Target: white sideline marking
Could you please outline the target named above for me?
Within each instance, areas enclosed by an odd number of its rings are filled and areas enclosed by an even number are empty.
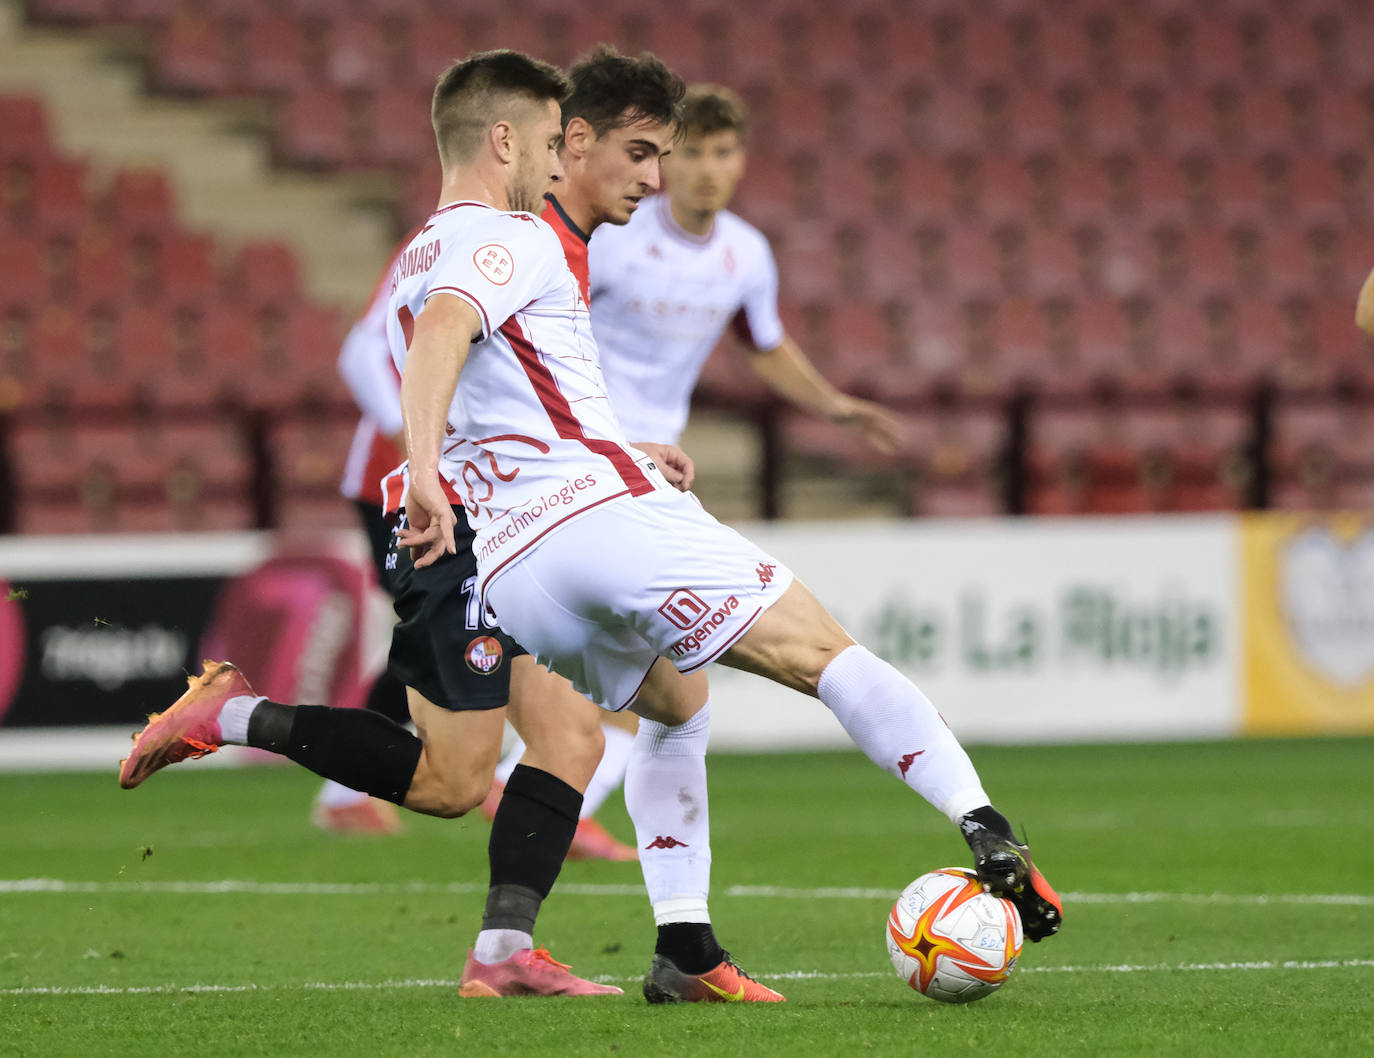
[[[228,993],[290,991],[375,991],[408,989],[457,988],[460,982],[452,979],[407,979],[376,982],[310,982],[282,985],[228,985],[206,984],[115,987],[105,986],[29,986],[0,989],[0,996],[36,996],[145,995],[195,993]],[[1374,968],[1374,959],[1345,959],[1199,963],[1035,966],[1022,966],[1017,972],[1022,974],[1049,973],[1087,974],[1177,972],[1235,972]],[[758,973],[756,977],[773,980],[850,980],[892,977],[892,971],[867,971],[843,973],[812,971],[787,971],[774,973]],[[640,976],[621,977],[601,975],[595,979],[605,982],[633,983],[641,980]]]
[[[228,879],[209,881],[71,881],[47,878],[0,879],[0,894],[37,893],[115,894],[126,893],[166,893],[200,895],[330,895],[353,896],[384,895],[470,894],[487,892],[486,882],[415,882],[355,883],[270,882]],[[1176,903],[1181,904],[1248,906],[1288,905],[1295,906],[1374,906],[1374,895],[1342,893],[1254,894],[1149,892],[1108,893],[1068,892],[1062,894],[1066,903],[1112,905]],[[735,885],[718,889],[717,896],[825,900],[834,899],[895,900],[897,889],[861,887],[823,887],[813,888]],[[555,892],[577,896],[644,896],[645,890],[641,884],[596,884],[568,883],[558,885]]]

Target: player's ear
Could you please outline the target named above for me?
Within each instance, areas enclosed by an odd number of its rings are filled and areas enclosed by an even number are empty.
[[[492,125],[489,131],[490,144],[498,159],[504,163],[509,163],[515,160],[517,152],[514,125],[508,121],[498,121]]]
[[[585,155],[591,144],[596,138],[595,132],[590,124],[583,118],[574,116],[567,124],[563,132],[564,151],[569,157],[579,158]]]

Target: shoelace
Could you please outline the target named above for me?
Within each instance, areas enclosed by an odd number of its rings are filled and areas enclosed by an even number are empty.
[[[737,965],[728,951],[724,951],[724,963],[728,966],[733,969],[742,977],[751,981],[757,981],[749,973]]]
[[[531,961],[536,962],[549,964],[554,969],[565,972],[570,970],[570,964],[564,964],[553,958],[548,950],[543,948],[540,948],[531,950]]]
[[[193,751],[189,754],[189,759],[198,759],[210,754],[217,752],[219,746],[194,739],[188,736],[183,736],[182,741],[187,745],[193,747]]]

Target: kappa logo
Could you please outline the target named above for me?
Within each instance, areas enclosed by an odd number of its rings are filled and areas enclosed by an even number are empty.
[[[776,568],[776,564],[764,563],[760,563],[756,570],[758,576],[762,587],[766,588],[774,578],[774,571]]]
[[[904,778],[917,757],[923,754],[924,750],[914,751],[905,755],[899,760],[898,764],[901,775]]]
[[[514,266],[513,257],[505,246],[496,243],[483,246],[474,252],[473,260],[480,273],[494,285],[503,286],[513,277]]]
[[[481,675],[489,675],[499,668],[503,660],[503,650],[499,641],[490,636],[482,636],[471,641],[464,652],[465,660],[470,670]]]
[[[669,850],[680,847],[689,847],[688,843],[681,842],[674,837],[670,835],[666,837],[659,835],[652,842],[645,846],[645,850],[660,849]]]
[[[676,589],[657,610],[676,627],[685,631],[694,628],[709,612],[710,608],[698,595],[687,589]]]

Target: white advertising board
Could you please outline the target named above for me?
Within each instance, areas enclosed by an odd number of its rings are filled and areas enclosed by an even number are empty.
[[[857,640],[894,664],[927,693],[962,740],[1012,743],[1218,737],[1234,734],[1239,727],[1236,522],[1222,516],[955,522],[743,525],[740,530],[794,570]],[[711,668],[714,742],[718,747],[841,746],[849,742],[832,715],[816,701],[718,665]]]

